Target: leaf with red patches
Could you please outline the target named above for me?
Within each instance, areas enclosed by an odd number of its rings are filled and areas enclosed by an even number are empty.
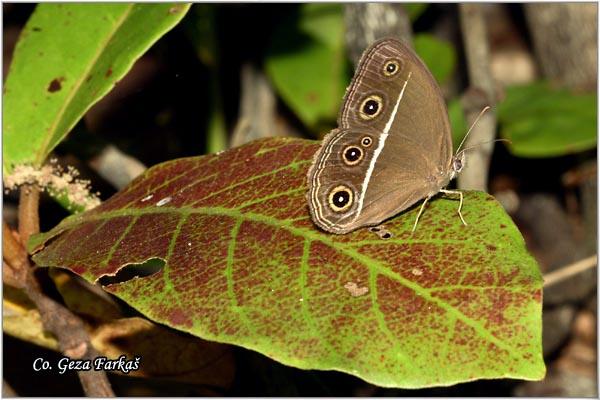
[[[157,273],[109,284],[104,288],[137,309],[150,319],[209,340],[230,343],[257,350],[281,362],[301,368],[343,370],[380,386],[412,388],[451,384],[483,378],[541,379],[545,372],[541,349],[541,300],[542,280],[535,260],[527,253],[522,236],[499,204],[486,193],[466,192],[463,213],[469,225],[463,227],[456,213],[457,201],[441,198],[432,201],[421,218],[415,235],[410,234],[418,206],[388,221],[384,227],[393,237],[384,240],[366,228],[344,235],[331,235],[316,229],[306,208],[306,171],[319,144],[299,139],[266,139],[219,154],[175,160],[154,167],[96,209],[67,218],[50,232],[34,237],[29,244],[38,265],[68,268],[91,282],[116,274],[126,266],[159,257],[166,263]]]

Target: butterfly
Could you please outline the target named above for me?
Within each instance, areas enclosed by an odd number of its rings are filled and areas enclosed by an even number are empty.
[[[413,231],[428,200],[440,192],[459,195],[460,201],[458,213],[462,222],[467,225],[461,213],[463,192],[445,189],[448,183],[460,173],[465,163],[465,151],[453,154],[450,122],[441,90],[422,60],[405,44],[397,39],[387,38],[375,42],[363,53],[351,83],[346,92],[337,121],[338,127],[326,135],[320,148],[315,155],[307,176],[309,189],[307,195],[308,205],[312,219],[317,226],[328,232],[344,234],[365,226],[374,226],[408,208],[420,200],[425,199],[414,224]]]

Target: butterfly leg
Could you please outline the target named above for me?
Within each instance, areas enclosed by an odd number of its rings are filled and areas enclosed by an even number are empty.
[[[427,196],[423,202],[422,206],[421,206],[415,221],[413,226],[412,233],[414,233],[416,229],[419,219],[424,210],[425,205],[432,196]]]
[[[463,203],[463,195],[462,191],[454,190],[441,189],[440,192],[447,194],[458,194],[460,199],[459,203],[458,212],[460,218],[463,224],[466,226],[468,225],[464,219],[461,212],[462,207]]]

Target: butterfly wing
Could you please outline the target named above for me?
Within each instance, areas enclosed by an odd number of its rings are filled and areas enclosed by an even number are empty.
[[[447,110],[439,87],[423,63],[412,50],[396,39],[384,39],[373,44],[363,55],[352,82],[347,91],[338,119],[339,128],[326,137],[309,172],[309,207],[315,223],[325,230],[336,233],[345,233],[362,226],[375,225],[409,207],[420,199],[436,193],[447,184],[452,160],[452,144]],[[371,136],[373,140],[359,163],[348,165],[345,152],[349,146],[359,144],[363,135]]]
[[[335,129],[325,136],[321,148],[316,154],[308,173],[309,190],[307,197],[312,218],[318,226],[328,231],[336,233],[346,233],[348,225],[356,213],[358,204],[356,195],[362,192],[364,177],[364,169],[370,164],[374,154],[374,145],[378,139],[380,132],[366,128],[360,130]]]

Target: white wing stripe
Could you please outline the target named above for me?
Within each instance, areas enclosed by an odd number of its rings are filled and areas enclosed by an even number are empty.
[[[354,221],[360,216],[363,206],[363,202],[368,186],[372,174],[377,160],[385,145],[385,142],[389,134],[389,131],[393,123],[406,87],[411,75],[410,71],[409,74],[398,97],[389,119],[386,124],[378,142],[378,146],[375,150],[363,182],[359,198],[359,202],[356,214],[352,221]]]

